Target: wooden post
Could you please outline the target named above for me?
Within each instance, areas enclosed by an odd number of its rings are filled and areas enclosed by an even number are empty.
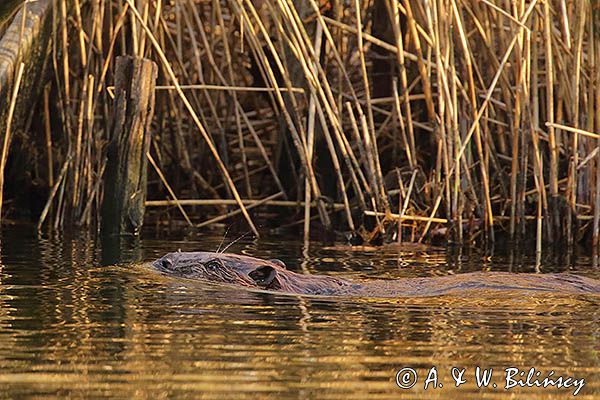
[[[146,155],[149,150],[151,136],[150,127],[154,111],[155,85],[157,74],[157,65],[150,60],[130,57],[118,57],[116,65],[114,118],[110,142],[108,146],[102,214],[102,236],[138,235],[142,226],[145,208],[147,177],[147,159]]]

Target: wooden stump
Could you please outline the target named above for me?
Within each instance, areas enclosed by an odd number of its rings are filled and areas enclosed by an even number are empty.
[[[102,212],[102,236],[138,235],[142,226],[144,217],[147,181],[147,159],[146,155],[149,150],[151,137],[150,126],[154,112],[155,84],[157,73],[157,66],[154,62],[142,58],[118,57],[116,66],[114,119],[108,151]]]

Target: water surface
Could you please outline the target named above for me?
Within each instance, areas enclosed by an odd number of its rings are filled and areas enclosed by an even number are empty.
[[[574,388],[528,388],[505,390],[504,369],[514,367],[527,371],[533,366],[544,377],[553,369],[556,375],[586,379],[578,398],[600,397],[600,297],[592,296],[514,294],[507,296],[452,296],[388,299],[336,299],[257,293],[245,290],[178,280],[153,272],[137,261],[154,259],[169,251],[215,250],[222,238],[215,234],[191,240],[144,239],[122,254],[125,261],[109,266],[98,242],[82,235],[37,239],[24,228],[3,231],[0,274],[0,393],[3,398],[40,397],[198,398],[349,399],[384,398],[506,398],[508,394],[520,398],[571,398]],[[366,279],[440,275],[486,269],[532,272],[536,269],[534,259],[508,254],[450,254],[443,250],[411,251],[333,248],[314,243],[306,250],[296,238],[271,237],[255,241],[245,238],[229,250],[265,258],[280,257],[295,271]],[[541,272],[568,270],[599,279],[600,275],[584,257],[568,263],[543,261]],[[396,372],[408,366],[420,374],[418,384],[404,391],[395,384]],[[474,380],[475,366],[494,369],[492,381],[498,386],[478,389]],[[423,390],[424,378],[434,365],[443,388]],[[452,367],[466,368],[465,383],[456,389],[450,373]]]

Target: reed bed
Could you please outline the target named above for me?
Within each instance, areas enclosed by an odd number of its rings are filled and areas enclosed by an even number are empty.
[[[146,224],[203,227],[240,216],[250,231],[273,225],[296,227],[306,237],[323,229],[349,233],[349,237],[365,240],[423,241],[440,237],[458,243],[493,240],[497,234],[514,239],[535,237],[539,251],[543,241],[598,243],[600,227],[600,47],[600,7],[591,1],[411,0],[330,1],[324,0],[147,0],[57,0],[54,13],[51,79],[40,102],[40,132],[29,132],[38,149],[31,165],[48,190],[38,227],[98,226],[113,103],[111,89],[116,56],[128,54],[149,58],[159,64],[159,75],[151,152]]]

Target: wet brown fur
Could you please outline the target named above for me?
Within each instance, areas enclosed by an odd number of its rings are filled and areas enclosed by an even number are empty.
[[[375,280],[364,282],[356,282],[332,276],[300,274],[286,269],[284,263],[279,260],[267,260],[236,254],[205,252],[178,252],[165,255],[152,263],[155,268],[168,274],[190,279],[196,279],[288,293],[312,295],[379,297],[431,296],[476,290],[482,292],[515,291],[569,293],[578,294],[600,294],[600,281],[571,274],[519,274],[504,272],[478,272],[436,277],[414,278],[391,280]]]

